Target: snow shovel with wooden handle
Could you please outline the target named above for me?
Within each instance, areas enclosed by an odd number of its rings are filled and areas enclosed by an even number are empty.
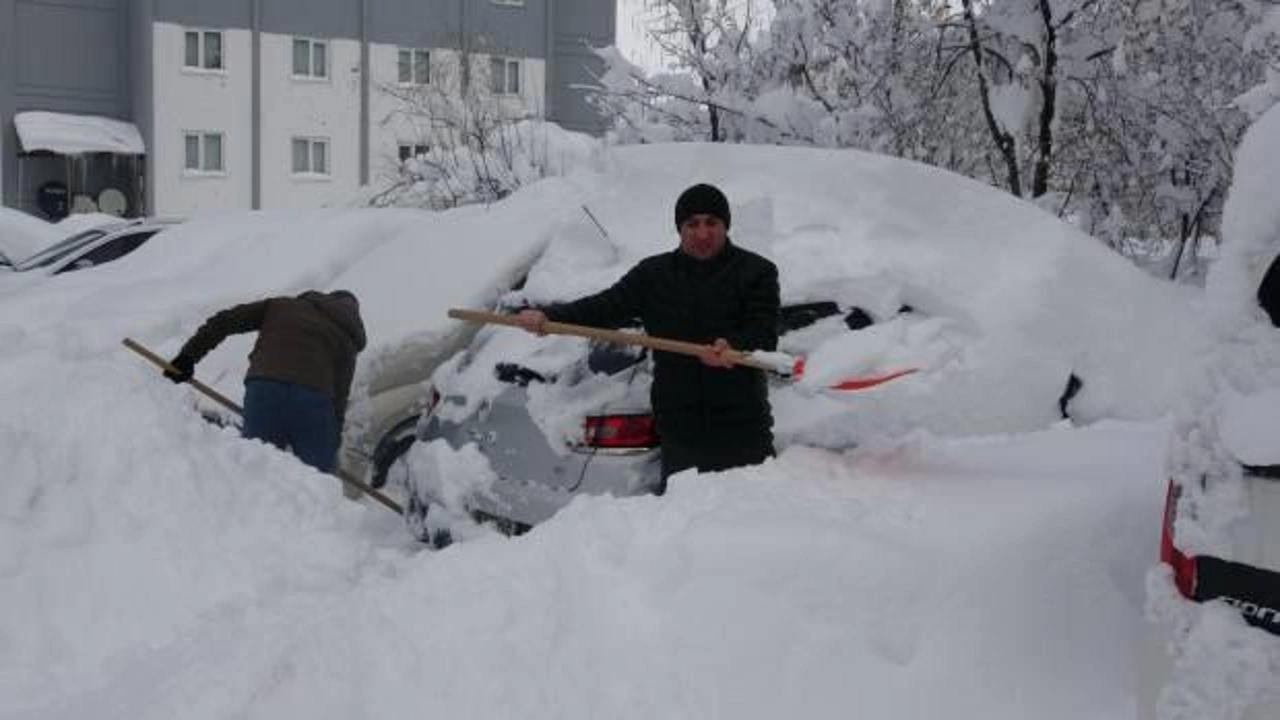
[[[381,492],[356,478],[340,468],[336,468],[334,473],[343,482],[357,489],[391,510],[403,516],[404,510],[401,505]],[[239,415],[244,415],[240,406],[212,388],[192,377],[187,382],[195,389],[221,405]],[[164,370],[178,372],[175,368],[165,359],[130,338],[125,338],[122,344]]]
[[[641,333],[599,328],[552,321],[547,321],[543,327],[545,333],[581,337],[619,344],[642,346],[650,349],[698,357],[707,346],[695,343],[651,336]],[[802,378],[805,368],[805,359],[793,357],[782,353],[751,353],[730,349],[727,354],[734,364],[763,370],[796,380]],[[919,368],[905,368],[883,374],[848,378],[826,388],[833,390],[851,391],[870,388],[916,372]],[[449,309],[448,317],[468,322],[500,325],[522,328],[515,315],[461,309]]]

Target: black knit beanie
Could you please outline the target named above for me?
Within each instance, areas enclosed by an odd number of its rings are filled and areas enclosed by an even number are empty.
[[[708,184],[697,184],[685,190],[679,197],[675,206],[675,223],[678,230],[689,217],[698,214],[707,214],[720,218],[724,223],[727,230],[730,225],[731,217],[729,204],[725,195],[715,186]]]

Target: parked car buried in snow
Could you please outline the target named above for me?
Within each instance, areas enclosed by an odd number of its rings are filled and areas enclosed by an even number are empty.
[[[1017,198],[936,168],[852,151],[820,152],[790,148],[683,144],[612,149],[609,175],[577,184],[593,187],[590,210],[608,234],[581,216],[554,225],[523,286],[501,300],[508,309],[571,300],[610,285],[641,258],[671,249],[677,239],[670,218],[676,193],[693,177],[709,179],[724,188],[733,206],[731,240],[776,262],[783,304],[835,303],[834,313],[782,336],[779,351],[807,359],[806,382],[775,384],[771,391],[778,448],[797,441],[843,450],[872,437],[927,431],[940,435],[980,435],[1043,429],[1067,416],[1080,423],[1105,418],[1143,419],[1164,414],[1181,381],[1177,365],[1206,335],[1189,312],[1183,291],[1146,273],[1061,220]],[[466,475],[494,492],[471,492],[464,505],[522,528],[542,521],[585,490],[631,495],[654,487],[656,450],[647,447],[647,374],[644,363],[596,373],[600,352],[573,338],[539,338],[507,328],[483,330],[465,353],[442,365],[432,383],[442,396],[405,459],[405,475],[428,503],[465,495],[452,482]],[[923,371],[878,388],[844,395],[820,391],[822,381],[871,375],[907,367]],[[843,321],[856,307],[872,324],[855,332]],[[615,466],[626,468],[608,483],[593,474]]]
[[[139,219],[90,228],[77,233],[38,252],[14,264],[13,269],[17,271],[40,271],[50,275],[65,273],[100,265],[116,260],[136,250],[158,233],[178,222],[170,219]]]
[[[1246,360],[1246,371],[1230,372],[1247,387],[1226,389],[1176,423],[1158,554],[1176,591],[1176,599],[1162,597],[1163,581],[1151,587],[1159,609],[1144,625],[1139,661],[1139,715],[1142,720],[1158,720],[1187,702],[1176,695],[1178,682],[1228,687],[1230,682],[1176,675],[1175,666],[1186,645],[1201,604],[1219,602],[1234,609],[1252,629],[1230,629],[1251,644],[1272,646],[1280,654],[1280,523],[1280,413],[1280,305],[1275,289],[1280,280],[1280,258],[1274,259],[1263,281],[1258,300],[1277,328],[1273,334],[1263,331],[1239,349],[1261,359],[1272,356],[1272,378]],[[1239,711],[1229,716],[1260,720],[1280,717],[1280,692],[1248,696],[1259,688],[1247,688],[1248,692],[1230,691]],[[1225,648],[1244,643],[1219,639],[1203,666],[1188,670],[1191,674],[1236,674]],[[1255,632],[1277,636],[1269,642]]]
[[[436,373],[429,413],[419,427],[417,457],[397,458],[394,478],[411,490],[411,507],[429,516],[431,506],[456,506],[459,479],[441,476],[446,473],[472,473],[461,484],[466,485],[465,510],[476,520],[493,524],[504,532],[519,533],[547,519],[578,495],[628,496],[656,492],[661,486],[661,445],[650,406],[651,360],[648,349],[575,338],[538,339],[516,329],[486,328],[479,331],[467,349]],[[781,338],[826,319],[854,331],[868,326],[872,320],[861,307],[840,307],[835,301],[811,301],[782,307],[778,331]],[[433,458],[432,453],[448,453],[473,446],[484,461],[468,469]],[[402,454],[411,450],[408,442],[399,447]]]

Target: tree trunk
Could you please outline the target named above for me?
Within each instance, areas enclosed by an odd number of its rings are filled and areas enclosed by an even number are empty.
[[[1039,4],[1045,28],[1044,55],[1043,72],[1039,82],[1042,98],[1039,121],[1037,154],[1034,166],[1031,195],[1034,199],[1047,193],[1052,162],[1053,144],[1053,122],[1056,112],[1056,97],[1058,56],[1056,45],[1056,31],[1053,25],[1052,11],[1049,0],[1040,0]]]
[[[982,44],[973,7],[973,0],[962,0],[963,14],[967,22],[969,37],[969,47],[975,62],[984,117],[990,133],[1004,162],[1006,171],[1006,181],[1012,194],[1016,196],[1022,197],[1020,174],[1016,154],[1016,143],[1012,135],[1000,127],[991,107],[990,90],[986,75]]]

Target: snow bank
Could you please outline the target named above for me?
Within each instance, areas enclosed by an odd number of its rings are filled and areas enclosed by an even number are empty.
[[[837,324],[790,338],[782,350],[816,359],[806,371],[819,378],[918,364],[924,372],[868,392],[839,395],[805,393],[802,386],[774,397],[781,436],[839,447],[877,433],[900,434],[918,427],[949,434],[977,434],[1045,427],[1059,418],[1057,401],[1073,371],[1085,381],[1072,413],[1081,422],[1107,417],[1148,418],[1167,412],[1204,349],[1206,332],[1183,290],[1147,276],[1088,237],[1033,206],[985,186],[924,165],[854,152],[701,144],[619,148],[608,158],[606,176],[583,172],[566,178],[567,185],[583,188],[585,201],[608,235],[582,220],[557,227],[523,291],[510,301],[541,303],[573,298],[605,287],[643,256],[671,249],[677,241],[671,209],[679,192],[693,182],[710,181],[724,188],[733,206],[732,241],[772,258],[779,265],[784,303],[831,299],[865,308],[878,320],[888,320],[905,304],[916,311],[853,341]]]
[[[1263,546],[1261,531],[1275,520],[1254,504],[1255,499],[1242,475],[1241,463],[1265,465],[1276,463],[1276,389],[1280,387],[1280,334],[1257,305],[1256,292],[1265,270],[1280,249],[1280,214],[1273,197],[1280,174],[1280,113],[1280,106],[1265,113],[1247,132],[1236,154],[1235,176],[1225,204],[1221,253],[1207,275],[1204,307],[1216,341],[1196,372],[1189,374],[1175,411],[1165,473],[1182,487],[1174,529],[1178,548],[1189,555],[1206,554],[1229,559],[1252,560]],[[1153,568],[1148,578],[1148,613],[1150,620],[1170,629],[1172,672],[1158,699],[1163,720],[1238,718],[1245,708],[1260,702],[1280,703],[1275,689],[1280,678],[1280,640],[1245,625],[1238,612],[1219,603],[1195,604],[1180,597],[1166,567]]]
[[[0,503],[0,716],[7,718],[345,718],[427,713],[448,717],[665,718],[815,716],[1028,718],[1128,717],[1132,704],[1133,648],[1161,496],[1163,427],[1114,423],[964,441],[932,436],[921,427],[960,433],[1047,427],[1067,370],[1084,367],[1093,413],[1143,416],[1163,409],[1193,337],[1177,294],[1031,206],[925,167],[858,154],[693,145],[622,150],[605,158],[603,170],[536,184],[493,206],[442,213],[367,211],[253,213],[198,220],[167,230],[122,260],[23,287],[0,287],[0,451],[7,459]],[[309,288],[348,287],[360,295],[373,342],[368,353],[455,328],[446,307],[485,302],[545,246],[521,294],[541,301],[601,288],[637,258],[675,245],[671,204],[685,186],[705,179],[723,185],[734,204],[733,238],[778,260],[789,302],[836,294],[883,313],[910,303],[917,312],[884,325],[880,347],[830,345],[830,368],[862,353],[929,362],[918,379],[841,399],[791,390],[774,396],[787,448],[764,466],[715,475],[680,474],[665,497],[583,498],[519,540],[483,534],[438,553],[423,552],[384,507],[344,501],[334,482],[279,452],[203,422],[191,411],[191,395],[118,346],[125,334],[171,352],[208,313],[234,302]],[[818,356],[839,330],[828,325],[793,339],[797,350]],[[235,388],[240,372],[210,357],[200,374]],[[602,234],[581,209],[585,203],[605,226]]]
[[[1280,106],[1276,106],[1261,116],[1247,131],[1236,152],[1235,173],[1225,202],[1222,226],[1223,242],[1220,254],[1206,278],[1206,295],[1209,307],[1224,335],[1231,335],[1245,323],[1261,316],[1256,299],[1257,289],[1268,266],[1280,251],[1280,208],[1275,201],[1275,188],[1280,185]]]

